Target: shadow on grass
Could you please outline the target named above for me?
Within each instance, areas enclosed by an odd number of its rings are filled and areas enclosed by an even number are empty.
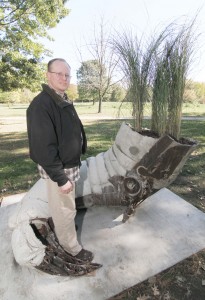
[[[205,117],[205,113],[197,113],[199,114],[195,113],[197,114],[183,113],[182,117],[200,117],[198,118],[203,117]]]
[[[0,134],[0,191],[2,195],[14,193],[18,193],[23,191],[27,191],[36,181],[39,177],[37,171],[36,166],[29,157],[27,133],[23,133],[13,132],[13,133]]]
[[[10,133],[0,134],[0,150],[6,151],[10,151],[14,149],[16,150],[27,147],[28,149],[28,142],[27,133],[25,132],[19,132],[21,133],[15,132]]]

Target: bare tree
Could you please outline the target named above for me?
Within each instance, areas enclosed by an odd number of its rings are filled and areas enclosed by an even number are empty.
[[[114,83],[114,74],[117,64],[117,60],[113,49],[110,42],[111,32],[106,29],[106,25],[104,20],[102,17],[99,26],[94,26],[93,38],[91,42],[86,42],[86,46],[91,56],[91,59],[96,62],[97,77],[93,82],[89,82],[89,88],[96,91],[99,100],[98,113],[102,113],[102,105],[103,101],[111,91],[111,87],[116,84],[116,80]],[[81,55],[81,50],[80,53]]]

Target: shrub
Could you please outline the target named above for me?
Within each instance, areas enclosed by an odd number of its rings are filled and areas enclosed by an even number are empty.
[[[35,93],[27,89],[22,89],[24,90],[18,90],[7,92],[0,92],[0,103],[2,103],[10,105],[17,103],[27,103],[31,102],[31,100],[37,95],[36,91]]]

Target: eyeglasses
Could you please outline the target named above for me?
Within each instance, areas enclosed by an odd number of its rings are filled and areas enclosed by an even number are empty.
[[[70,78],[73,77],[68,74],[66,74],[55,72],[48,71],[50,72],[48,73],[52,73],[56,74],[59,79],[65,78],[64,77],[65,75],[66,80],[72,79]]]

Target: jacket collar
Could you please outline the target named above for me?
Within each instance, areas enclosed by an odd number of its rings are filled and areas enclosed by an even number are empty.
[[[69,105],[71,105],[73,104],[65,100],[58,94],[46,84],[42,84],[43,91],[44,91],[51,96],[52,100],[59,106],[62,108],[63,108]]]

